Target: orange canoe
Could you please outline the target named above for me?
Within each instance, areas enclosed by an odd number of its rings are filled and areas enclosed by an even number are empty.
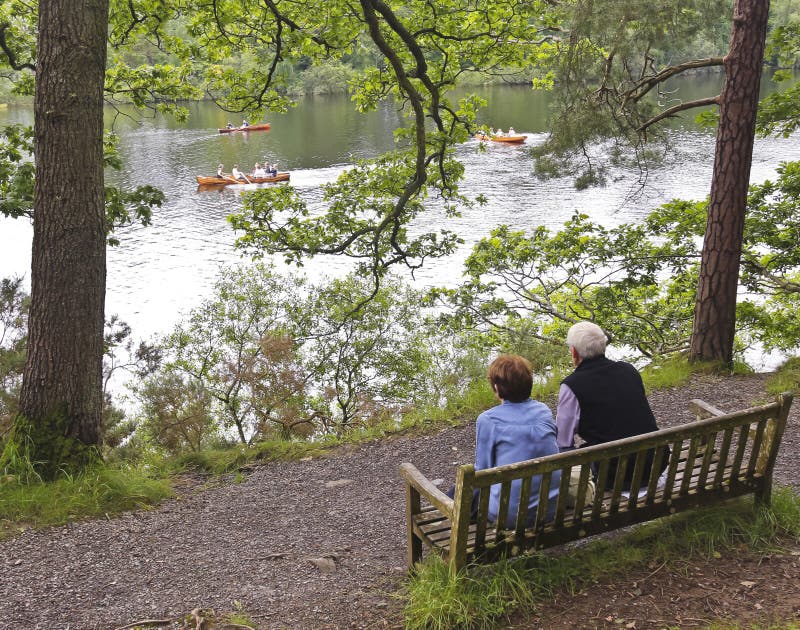
[[[229,175],[221,177],[215,176],[196,176],[197,183],[202,186],[216,186],[239,185],[268,183],[272,183],[284,181],[287,181],[291,178],[289,172],[279,172],[276,176],[260,177],[253,177],[248,175],[246,180],[242,178],[238,180]]]
[[[483,134],[476,134],[475,136],[478,140],[485,141],[491,140],[491,141],[504,143],[519,144],[524,142],[527,136],[523,135],[497,136],[490,136]]]
[[[251,131],[268,130],[272,127],[270,123],[262,123],[260,124],[255,124],[247,126],[234,127],[228,128],[218,128],[219,133],[246,132]]]

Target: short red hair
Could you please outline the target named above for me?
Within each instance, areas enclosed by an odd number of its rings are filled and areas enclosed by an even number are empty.
[[[521,402],[530,397],[532,386],[532,367],[529,361],[522,356],[510,354],[498,356],[490,365],[487,375],[488,379],[495,389],[499,398],[513,402]]]

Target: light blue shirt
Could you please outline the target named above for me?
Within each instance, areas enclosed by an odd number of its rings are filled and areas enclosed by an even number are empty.
[[[480,470],[559,453],[556,428],[550,409],[543,403],[530,399],[517,403],[506,401],[480,414],[477,420],[476,459],[475,470]],[[522,480],[514,480],[512,485],[506,524],[510,529],[515,525]],[[527,525],[532,525],[535,518],[542,476],[533,476],[528,506]],[[501,484],[491,486],[489,504],[489,521],[496,521],[499,510]],[[560,471],[552,475],[549,494],[548,518],[553,517],[560,479]]]

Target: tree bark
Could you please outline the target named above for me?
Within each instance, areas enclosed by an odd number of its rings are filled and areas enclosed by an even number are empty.
[[[690,352],[690,360],[704,360],[731,364],[733,356],[736,302],[745,214],[755,132],[755,125],[770,0],[735,0],[730,50],[724,61],[726,75],[720,98],[720,113],[706,229],[703,246]]]
[[[80,466],[89,452],[102,441],[102,372],[106,255],[103,161],[103,92],[109,12],[109,0],[40,0],[34,116],[36,171],[28,348],[20,397],[20,420],[25,422],[31,458],[51,468]]]

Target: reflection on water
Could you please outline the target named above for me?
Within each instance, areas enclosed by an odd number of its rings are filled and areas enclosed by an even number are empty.
[[[121,232],[121,246],[109,250],[107,314],[118,313],[140,337],[167,331],[183,313],[209,294],[219,266],[236,262],[240,258],[233,248],[234,236],[225,217],[240,208],[241,186],[199,191],[194,176],[214,173],[219,162],[249,171],[255,162],[278,163],[280,170],[291,171],[291,181],[313,208],[321,205],[320,185],[334,180],[349,163],[393,149],[393,133],[402,115],[389,104],[368,115],[357,114],[346,96],[310,98],[286,114],[269,116],[271,131],[219,135],[229,116],[207,103],[192,104],[190,123],[184,126],[166,118],[148,119],[137,125],[125,118],[108,119],[120,133],[124,171],[109,173],[110,180],[125,187],[152,183],[166,192],[166,200],[148,228],[132,227]],[[432,223],[459,233],[466,244],[453,258],[432,262],[414,276],[423,284],[456,284],[460,278],[462,261],[473,244],[495,226],[506,223],[522,229],[543,225],[556,229],[576,211],[585,212],[594,220],[610,226],[640,218],[661,203],[677,197],[699,200],[708,194],[713,156],[713,135],[692,129],[675,128],[675,152],[670,164],[649,174],[645,189],[639,190],[636,173],[618,172],[606,187],[576,191],[570,178],[541,181],[534,176],[528,149],[543,140],[546,99],[523,88],[496,87],[485,90],[489,103],[482,120],[496,127],[512,127],[528,136],[524,145],[481,144],[473,140],[456,149],[467,170],[463,190],[468,196],[485,195],[488,205],[465,210],[460,218],[445,219],[435,208],[416,229],[431,229]],[[0,276],[29,273],[31,228],[27,221],[0,219]],[[757,182],[772,176],[780,160],[800,159],[800,145],[795,138],[758,140],[754,154],[752,181]],[[342,274],[347,268],[347,262],[327,259],[306,265],[308,273]],[[31,109],[13,107],[0,112],[0,124],[31,121]]]

